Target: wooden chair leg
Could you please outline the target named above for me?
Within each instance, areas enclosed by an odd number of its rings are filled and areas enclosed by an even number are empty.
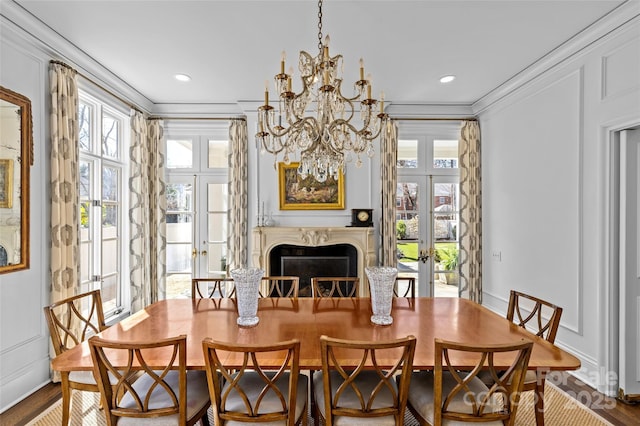
[[[544,393],[545,377],[544,373],[539,373],[538,378],[536,382],[536,387],[534,391],[535,403],[535,412],[536,422],[537,426],[544,426]]]
[[[69,385],[67,375],[62,375],[61,379],[62,401],[62,426],[66,426],[69,424],[70,416],[71,395],[72,391]]]

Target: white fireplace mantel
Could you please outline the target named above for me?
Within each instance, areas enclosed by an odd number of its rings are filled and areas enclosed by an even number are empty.
[[[272,249],[281,245],[289,245],[313,247],[343,244],[349,244],[355,248],[358,256],[357,263],[358,276],[360,280],[360,297],[368,296],[368,288],[364,268],[368,266],[375,266],[377,260],[374,241],[374,228],[370,227],[255,227],[252,232],[253,238],[253,248],[252,257],[253,265],[264,269],[267,276],[270,272],[269,257]]]

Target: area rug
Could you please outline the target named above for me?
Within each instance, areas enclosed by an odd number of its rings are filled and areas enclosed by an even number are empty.
[[[613,425],[560,390],[553,384],[546,382],[545,387],[545,425],[550,426],[568,426],[572,425],[587,426],[611,426]],[[103,412],[99,408],[99,398],[98,393],[73,391],[72,412],[70,426],[105,426],[106,424]],[[518,409],[516,421],[516,426],[528,426],[535,425],[534,409],[532,405],[533,397],[533,392],[524,392],[521,399],[521,405]],[[61,422],[61,399],[28,425],[37,426],[59,426]],[[418,426],[417,422],[407,410],[405,421],[405,426]],[[313,426],[313,422],[310,418],[308,426]],[[213,425],[213,420],[210,416],[210,424]]]

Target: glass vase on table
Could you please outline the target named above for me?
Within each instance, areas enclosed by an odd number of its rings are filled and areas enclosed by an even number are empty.
[[[397,269],[393,267],[387,267],[382,266],[378,267],[367,267],[365,269],[370,285],[371,302],[373,314],[370,319],[374,324],[383,325],[389,325],[393,323],[393,319],[391,315],[391,311],[393,296],[393,291],[397,274]]]
[[[257,268],[239,268],[231,271],[230,273],[234,280],[238,312],[237,324],[243,326],[253,326],[259,323],[259,319],[257,313],[259,293],[259,286],[264,273],[263,269]]]

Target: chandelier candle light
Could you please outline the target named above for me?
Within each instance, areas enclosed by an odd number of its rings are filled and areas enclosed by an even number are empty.
[[[281,153],[284,164],[288,165],[295,154],[300,151],[300,164],[297,172],[303,179],[310,175],[320,182],[324,182],[330,177],[337,180],[340,171],[344,172],[344,164],[351,161],[354,154],[357,158],[355,167],[362,167],[360,155],[365,152],[370,159],[374,154],[373,141],[380,135],[385,123],[389,123],[388,115],[384,113],[384,96],[382,92],[379,102],[371,97],[371,76],[365,78],[364,61],[360,58],[360,78],[354,83],[354,97],[347,97],[342,92],[343,55],[330,56],[328,34],[323,43],[322,26],[322,0],[318,4],[318,42],[319,54],[315,57],[304,51],[300,52],[298,66],[303,89],[299,94],[292,91],[293,67],[285,73],[286,55],[283,51],[280,64],[280,73],[275,75],[275,89],[278,94],[277,109],[269,104],[269,81],[265,85],[264,104],[258,108],[258,132],[255,139],[261,144],[261,151],[275,155],[274,167]],[[356,110],[359,103],[359,115]]]

